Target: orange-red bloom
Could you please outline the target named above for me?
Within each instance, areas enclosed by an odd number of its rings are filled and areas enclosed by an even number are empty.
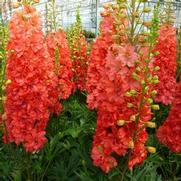
[[[122,37],[119,33],[121,32],[116,30],[114,20],[114,14],[106,14],[101,25],[101,34],[93,45],[90,57],[90,60],[88,68],[87,88],[88,94],[87,100],[89,108],[98,110],[97,126],[93,141],[92,155],[91,155],[94,165],[98,166],[106,173],[118,164],[113,155],[124,156],[130,148],[130,156],[128,166],[131,170],[136,164],[141,164],[147,156],[147,151],[145,146],[148,136],[145,127],[145,123],[151,120],[152,115],[150,105],[149,103],[145,102],[143,103],[138,116],[138,108],[140,107],[140,103],[142,99],[142,85],[141,83],[144,79],[144,69],[146,65],[146,61],[145,60],[148,54],[148,48],[141,48],[142,55],[137,53],[136,46],[129,44],[126,36]],[[144,100],[148,99],[153,88],[152,84],[148,81],[144,83],[148,85],[148,89],[144,93]],[[151,75],[153,70],[152,62],[150,62],[149,68],[149,72]],[[137,71],[136,61],[139,61],[139,67],[140,71]],[[123,124],[119,125],[119,120]],[[128,23],[122,22],[126,25]],[[136,76],[133,76],[135,72]]]
[[[87,73],[88,61],[87,48],[87,44],[86,40],[84,36],[81,31],[81,33],[77,36],[76,35],[72,37],[71,54],[72,61],[73,67],[73,74],[75,86],[75,90],[78,89],[82,91],[86,91],[86,81]]]
[[[174,98],[175,91],[176,85],[176,36],[176,28],[171,25],[162,25],[160,28],[160,32],[158,40],[158,43],[155,49],[155,51],[159,51],[159,55],[155,58],[154,65],[160,67],[160,69],[157,74],[159,79],[159,82],[155,87],[158,93],[155,98],[155,101],[167,105],[171,104]]]
[[[10,22],[9,28],[10,30],[10,39],[8,45],[9,56],[8,57],[6,69],[6,78],[11,80],[11,84],[7,85],[6,92],[7,99],[5,102],[5,111],[7,116],[6,125],[8,133],[5,136],[5,140],[9,142],[15,142],[17,145],[22,144],[27,151],[31,152],[40,150],[43,147],[47,140],[45,136],[46,132],[45,131],[46,126],[49,119],[49,108],[52,104],[50,96],[50,92],[54,90],[56,86],[56,78],[53,69],[52,61],[48,53],[46,45],[44,43],[44,36],[41,27],[39,15],[35,9],[30,6],[25,6],[23,10],[19,12],[15,12]]]
[[[59,30],[61,31],[50,33],[48,36],[46,41],[47,41],[48,50],[51,57],[53,61],[54,67],[58,81],[58,85],[57,90],[59,100],[66,99],[71,95],[73,87],[72,76],[73,76],[72,69],[72,63],[70,59],[70,53],[67,40],[66,39],[66,34],[63,30]]]
[[[181,153],[181,85],[180,82],[177,86],[174,100],[173,101],[173,105],[167,119],[159,129],[158,128],[157,134],[158,140],[163,144],[164,144],[169,147],[172,151],[177,153]]]

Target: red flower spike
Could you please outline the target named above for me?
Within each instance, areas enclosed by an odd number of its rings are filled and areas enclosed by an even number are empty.
[[[92,155],[91,155],[94,165],[99,166],[104,172],[108,172],[117,165],[117,162],[113,156],[114,155],[125,156],[130,148],[130,156],[128,166],[131,170],[136,165],[142,163],[147,156],[147,152],[145,146],[148,136],[145,130],[145,123],[151,120],[152,116],[150,104],[144,101],[140,111],[138,111],[142,97],[142,91],[144,91],[144,100],[150,99],[150,94],[153,90],[153,85],[146,80],[147,89],[142,90],[142,82],[145,78],[144,71],[142,71],[147,66],[145,61],[148,56],[148,48],[140,48],[140,55],[136,50],[136,46],[129,44],[123,28],[118,32],[115,27],[114,17],[116,16],[116,11],[109,13],[104,13],[104,17],[100,27],[101,34],[94,43],[91,51],[87,77],[87,89],[88,93],[87,102],[90,109],[98,109],[97,126],[93,141]],[[148,74],[153,74],[153,61],[151,61],[149,65],[149,70]],[[139,67],[140,71],[137,71],[136,62],[139,61]],[[127,26],[126,19],[123,19],[123,23]],[[123,124],[118,124],[119,119]]]
[[[173,152],[177,153],[181,153],[181,83],[179,83],[178,85],[177,83],[175,97],[173,101],[173,105],[170,112],[169,113],[168,117],[161,127],[158,129],[157,134],[158,140],[163,144],[164,144],[170,148]]]
[[[75,86],[75,90],[78,89],[82,91],[86,91],[86,82],[87,72],[88,62],[87,47],[87,43],[85,38],[83,34],[82,33],[77,36],[73,36],[72,39],[72,46],[71,53],[73,68],[73,74]]]
[[[166,105],[172,104],[173,98],[174,100],[174,96],[176,85],[176,36],[176,28],[171,25],[162,25],[160,28],[160,33],[158,39],[158,43],[155,49],[155,52],[159,51],[159,55],[155,57],[154,64],[155,66],[159,66],[161,68],[160,69],[157,73],[159,80],[159,82],[155,87],[158,93],[155,98],[155,101],[158,102],[162,103]]]
[[[58,79],[58,86],[57,90],[59,100],[66,99],[71,95],[73,87],[72,76],[73,78],[72,67],[72,63],[70,59],[70,53],[67,40],[66,39],[66,33],[62,30],[61,30],[58,32],[50,33],[48,36],[46,41],[47,41],[48,50],[51,57],[52,58],[55,69],[56,74]]]
[[[39,15],[33,7],[29,6],[25,6],[21,12],[15,12],[10,22],[9,29],[10,27],[10,38],[8,46],[9,55],[8,57],[6,69],[6,75],[7,79],[11,80],[11,84],[7,85],[6,92],[7,99],[5,103],[5,110],[7,117],[6,122],[6,126],[8,133],[4,136],[4,140],[8,142],[15,142],[17,145],[22,144],[28,152],[39,151],[43,147],[47,140],[45,136],[45,130],[50,114],[49,109],[56,100],[50,94],[56,87],[56,78],[53,67],[52,61],[48,53],[46,45],[44,43],[44,37],[41,26]]]

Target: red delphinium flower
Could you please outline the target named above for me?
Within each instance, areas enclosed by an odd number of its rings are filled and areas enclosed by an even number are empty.
[[[67,40],[66,37],[66,33],[62,30],[57,31],[59,32],[54,32],[49,34],[47,38],[47,44],[49,53],[52,59],[55,66],[55,70],[58,80],[58,85],[57,90],[59,100],[66,99],[71,95],[73,87],[72,76],[73,76],[72,69],[72,63],[70,59],[70,53]]]
[[[98,108],[96,97],[100,95],[98,88],[100,85],[100,83],[99,83],[103,73],[104,73],[105,69],[105,64],[107,52],[109,45],[111,45],[111,39],[110,42],[108,42],[102,37],[98,37],[92,48],[90,58],[90,60],[88,68],[87,79],[87,90],[89,94],[87,98],[87,101],[90,108],[95,109],[93,108]]]
[[[121,23],[116,23],[116,11],[112,11],[112,7],[105,13],[103,13],[104,18],[101,24],[101,34],[93,45],[90,57],[90,62],[88,67],[87,86],[88,95],[87,100],[89,108],[94,109],[98,109],[97,128],[94,136],[92,154],[91,156],[95,165],[100,167],[103,171],[108,172],[117,165],[117,161],[114,157],[115,154],[121,156],[123,156],[129,152],[129,159],[128,166],[131,170],[136,164],[141,164],[147,156],[147,150],[145,146],[148,136],[146,132],[146,123],[150,121],[152,117],[151,108],[151,102],[153,101],[150,96],[153,90],[152,80],[153,70],[154,70],[153,61],[147,62],[149,50],[149,47],[141,47],[141,45],[136,45],[129,43],[126,33],[123,33],[127,25],[125,18],[122,19],[124,26],[120,26]],[[145,67],[148,67],[147,74],[151,77],[145,76]],[[139,47],[139,53],[136,51]],[[117,24],[121,30],[119,30]]]
[[[73,74],[75,86],[75,89],[78,89],[82,91],[86,91],[86,84],[87,70],[88,62],[87,47],[87,43],[85,38],[83,34],[81,33],[76,36],[76,35],[72,37],[71,53],[73,68]]]
[[[166,105],[167,105],[171,104],[174,98],[174,96],[176,85],[176,36],[176,28],[171,25],[161,25],[158,39],[158,43],[155,49],[155,51],[159,51],[159,55],[155,57],[154,65],[160,67],[160,71],[157,74],[159,78],[159,82],[155,87],[158,93],[155,99],[156,102],[160,102]]]
[[[110,169],[116,166],[117,166],[117,162],[115,158],[110,155],[116,150],[121,155],[125,155],[128,148],[128,146],[129,138],[127,134],[128,134],[128,130],[126,128],[122,128],[119,130],[116,128],[115,121],[118,115],[113,113],[113,114],[106,112],[100,111],[98,112],[97,125],[96,132],[94,136],[93,147],[92,152],[92,156],[91,156],[95,165],[101,167],[102,170],[106,172],[106,173],[110,171]]]
[[[145,144],[148,138],[148,135],[145,129],[144,130],[140,132],[137,136],[136,140],[134,144],[134,148],[131,153],[131,155],[129,159],[128,165],[129,169],[131,169],[137,164],[139,165],[140,164],[146,159],[147,155],[147,149],[145,148]]]
[[[84,35],[81,21],[79,9],[77,10],[76,21],[69,31],[68,33],[68,37],[71,55],[71,57],[73,68],[73,78],[75,86],[74,85],[74,90],[75,92],[77,88],[78,89],[81,91],[86,91],[86,79],[87,75],[88,59],[88,54],[87,52],[88,44]]]
[[[164,144],[169,147],[172,151],[177,153],[181,153],[181,83],[178,83],[176,87],[175,97],[173,101],[173,105],[170,112],[169,113],[168,117],[161,127],[158,129],[157,134],[158,140],[163,144]]]
[[[31,152],[40,150],[43,147],[47,140],[45,136],[45,129],[50,116],[49,109],[52,105],[51,101],[55,98],[50,97],[50,93],[56,86],[56,78],[53,69],[52,61],[48,53],[46,45],[44,43],[44,36],[41,27],[40,17],[36,10],[30,6],[24,6],[23,11],[15,12],[10,22],[9,28],[10,30],[10,38],[8,46],[9,55],[8,57],[6,69],[6,78],[12,81],[8,86],[7,84],[6,93],[7,98],[5,102],[6,125],[7,133],[4,137],[7,142],[15,142],[17,145],[22,144],[27,151]]]

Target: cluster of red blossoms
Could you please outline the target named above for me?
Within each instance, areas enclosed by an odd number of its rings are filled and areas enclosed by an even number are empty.
[[[155,49],[155,51],[159,51],[159,55],[155,57],[155,61],[154,62],[155,66],[159,66],[160,68],[159,73],[158,71],[159,82],[155,87],[158,93],[157,94],[155,98],[155,101],[167,105],[172,104],[174,97],[176,86],[176,37],[176,28],[171,25],[161,25],[159,34],[158,43]]]
[[[54,82],[55,76],[53,70],[53,65],[48,53],[47,48],[44,43],[44,36],[41,30],[40,19],[38,14],[35,9],[29,6],[25,6],[21,12],[15,12],[10,22],[10,38],[8,46],[9,56],[7,61],[6,74],[7,79],[11,80],[11,84],[8,85],[6,89],[6,94],[7,98],[5,104],[6,124],[7,132],[5,136],[6,141],[10,142],[14,142],[19,145],[19,144],[23,144],[27,151],[36,151],[42,148],[46,141],[45,134],[45,130],[47,123],[49,119],[49,111],[48,109],[51,104],[49,97],[49,93],[50,89],[54,89],[56,85]],[[50,87],[47,90],[47,84]]]
[[[30,6],[24,6],[23,11],[15,12],[10,22],[10,38],[8,46],[9,55],[8,57],[6,71],[6,78],[12,81],[6,88],[5,114],[3,115],[3,119],[5,119],[6,129],[4,138],[6,142],[15,142],[17,145],[22,144],[28,152],[38,151],[43,147],[47,140],[45,136],[45,129],[51,112],[59,113],[61,110],[61,106],[58,98],[63,99],[67,98],[71,94],[72,86],[71,78],[72,74],[71,69],[71,62],[69,56],[69,51],[64,32],[58,32],[49,36],[46,44],[44,35],[43,34],[39,15],[35,9]],[[55,62],[55,50],[57,46],[59,56],[57,65]],[[58,67],[55,72],[55,63]]]
[[[173,152],[177,153],[181,153],[181,85],[179,82],[176,87],[175,99],[174,99],[172,108],[166,121],[158,130],[157,132],[157,136],[159,140],[162,144],[164,144],[170,148]]]
[[[144,75],[143,71],[146,65],[145,58],[148,54],[148,48],[141,48],[140,52],[143,53],[137,54],[135,46],[130,44],[124,32],[124,27],[127,26],[127,21],[124,17],[119,25],[119,30],[115,21],[117,14],[117,6],[113,5],[105,8],[105,12],[101,14],[104,17],[100,27],[101,31],[101,35],[97,39],[92,48],[90,59],[90,63],[88,69],[87,82],[88,100],[87,98],[88,105],[91,109],[98,108],[97,128],[94,136],[92,152],[92,158],[95,165],[101,167],[102,170],[107,173],[112,168],[117,165],[117,161],[113,155],[116,154],[120,156],[123,156],[130,151],[128,166],[131,170],[134,165],[142,163],[147,155],[147,150],[145,146],[148,136],[145,128],[146,123],[151,120],[152,115],[149,101],[145,101],[141,104],[143,90],[144,92],[144,100],[151,100],[149,97],[153,90],[153,86],[146,80],[147,82],[144,81]],[[142,91],[143,84],[147,84]],[[152,72],[152,68],[150,68],[150,75]],[[138,108],[140,108],[139,113]]]
[[[73,87],[72,77],[73,77],[72,67],[72,63],[70,57],[70,51],[68,45],[68,43],[66,37],[66,33],[62,30],[57,31],[59,32],[53,32],[48,35],[46,40],[49,53],[54,65],[54,70],[56,74],[56,76],[58,80],[57,84],[57,88],[52,92],[52,96],[55,97],[56,100],[61,100],[66,99],[71,95]],[[59,104],[54,104],[55,106],[52,111],[58,114],[60,112],[60,108]],[[60,101],[56,102],[59,103],[59,102]]]
[[[81,33],[77,34],[74,34],[72,38],[71,53],[73,68],[73,74],[75,86],[74,90],[78,89],[82,91],[85,91],[86,89],[86,83],[87,71],[88,63],[87,46],[87,42],[85,38],[85,37],[82,32],[78,31],[79,32]]]

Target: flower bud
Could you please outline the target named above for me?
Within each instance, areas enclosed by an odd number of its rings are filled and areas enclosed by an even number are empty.
[[[161,69],[159,68],[161,67],[157,66],[155,68],[154,66],[154,71],[157,71]]]
[[[127,122],[124,120],[118,120],[117,123],[118,126],[122,126]]]
[[[133,16],[137,18],[138,16],[139,18],[139,13],[136,11],[132,13]]]
[[[134,72],[133,71],[132,78],[135,80],[139,80],[139,78],[138,74],[137,74]]]
[[[3,95],[2,100],[4,103],[7,99],[7,97],[5,96],[4,97]]]
[[[159,83],[158,76],[156,75],[153,77],[152,78],[151,83],[154,84],[155,84]]]
[[[2,88],[3,91],[7,88],[3,85]]]
[[[148,28],[151,27],[152,23],[151,21],[146,21],[142,23],[144,24],[143,25]]]
[[[140,72],[141,70],[140,66],[139,68],[138,66],[136,69],[137,72]]]
[[[146,86],[144,91],[145,93],[149,90],[149,86]]]
[[[156,89],[155,91],[154,89],[151,93],[151,96],[155,96],[157,93]]]
[[[2,116],[2,120],[5,121],[7,118],[7,116],[5,112]]]
[[[154,147],[148,146],[147,149],[149,153],[156,153],[156,148]]]
[[[8,85],[12,83],[12,82],[9,78],[6,82],[6,85]]]
[[[157,80],[152,80],[152,84],[158,84],[159,82],[158,78]]]
[[[144,80],[142,80],[141,83],[142,86],[146,86],[144,85],[146,84]]]
[[[155,110],[159,110],[160,109],[159,105],[152,105],[152,109]]]
[[[143,10],[144,13],[148,13],[152,10],[149,8],[145,7]]]
[[[149,59],[145,59],[145,62],[149,63],[151,61]],[[147,68],[148,67],[145,67],[145,71]],[[151,56],[151,55],[150,54],[150,56]]]
[[[161,52],[157,51],[154,53],[156,57],[157,56],[161,54],[159,53]]]
[[[130,89],[130,93],[132,96],[136,96],[137,95],[137,91],[132,89],[131,91]]]
[[[130,117],[130,121],[135,122],[136,120],[136,115],[131,115]]]
[[[135,63],[137,65],[141,64],[140,63],[140,60],[136,60]]]
[[[152,78],[155,80],[159,79],[158,78],[158,76],[156,75]]]
[[[132,139],[128,144],[128,148],[130,149],[134,149],[134,143]]]
[[[151,121],[145,123],[145,125],[146,127],[151,128],[156,128],[156,123],[154,122],[149,122]]]
[[[133,108],[134,107],[132,103],[127,103],[127,107],[129,108]]]
[[[127,97],[131,97],[132,96],[130,92],[126,92],[125,95]]]
[[[149,98],[148,97],[147,101],[150,105],[151,104],[153,103],[153,99]]]

